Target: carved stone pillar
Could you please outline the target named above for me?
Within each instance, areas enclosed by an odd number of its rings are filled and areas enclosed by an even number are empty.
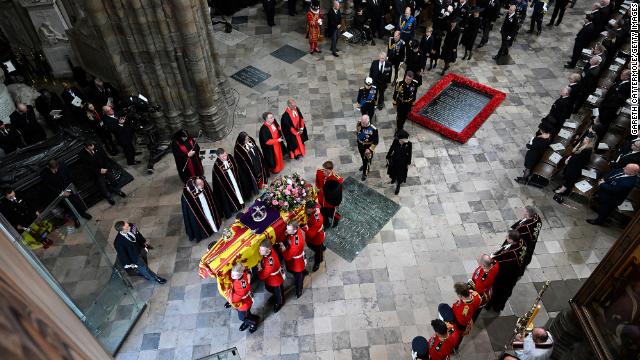
[[[218,139],[227,134],[227,109],[220,87],[226,84],[214,57],[213,32],[206,1],[202,0],[130,0],[124,1],[102,0],[85,0],[85,9],[89,22],[102,43],[103,51],[110,63],[120,86],[132,93],[141,92],[153,102],[162,106],[162,114],[154,114],[158,127],[166,134],[184,127],[193,133],[202,130],[211,138]],[[83,67],[91,54],[83,54],[80,46],[75,46]],[[72,31],[73,43],[77,43],[74,33],[87,32],[77,28]],[[100,69],[89,70],[99,76]]]
[[[73,51],[67,37],[66,32],[69,27],[67,23],[66,12],[63,15],[64,9],[59,8],[55,0],[20,0],[20,4],[28,11],[30,19],[40,38],[42,50],[52,70],[53,76],[58,78],[71,76],[72,72],[67,59],[74,59]]]

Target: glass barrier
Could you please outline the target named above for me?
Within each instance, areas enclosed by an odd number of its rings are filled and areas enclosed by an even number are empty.
[[[8,223],[4,217],[0,217],[4,229],[25,256],[58,294],[78,316],[104,347],[108,351],[114,355],[147,305],[140,299],[122,267],[116,263],[114,253],[105,251],[108,247],[114,246],[97,229],[95,224],[82,218],[73,204],[83,200],[73,196],[75,189],[72,185],[68,194],[58,196],[37,218],[31,225],[20,234]]]

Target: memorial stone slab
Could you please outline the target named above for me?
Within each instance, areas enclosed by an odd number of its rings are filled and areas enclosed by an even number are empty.
[[[281,60],[291,64],[298,60],[307,54],[307,52],[301,50],[296,48],[289,45],[285,45],[271,53],[271,55]]]
[[[251,88],[252,88],[261,83],[270,77],[271,75],[256,68],[250,65],[240,70],[230,77],[235,80]]]
[[[452,82],[421,110],[419,114],[457,132],[461,132],[489,102],[493,96],[478,91],[461,83]]]
[[[231,19],[231,24],[237,25],[240,24],[244,24],[248,22],[248,16],[233,16]]]
[[[370,188],[366,185],[348,176],[344,182],[343,199],[338,211],[343,216],[338,226],[326,230],[326,237],[325,246],[349,262],[353,261],[369,242],[399,210],[400,206],[392,200]]]

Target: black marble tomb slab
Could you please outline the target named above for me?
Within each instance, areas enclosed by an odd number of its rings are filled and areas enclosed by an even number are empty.
[[[296,48],[289,45],[285,45],[271,53],[271,55],[281,60],[291,64],[298,60],[307,54],[306,52]]]
[[[270,77],[270,74],[262,71],[252,66],[247,66],[234,74],[230,77],[237,81],[251,88],[252,88],[261,83]]]

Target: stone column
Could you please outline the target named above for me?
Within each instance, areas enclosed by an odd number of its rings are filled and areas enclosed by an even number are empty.
[[[64,16],[55,0],[20,0],[20,4],[28,11],[30,19],[40,38],[42,50],[52,70],[53,76],[58,78],[63,77],[69,77],[73,74],[67,60],[74,58],[73,51],[66,34],[69,27]]]
[[[225,81],[223,76],[217,69],[214,57],[212,27],[206,2],[201,0],[130,0],[124,1],[102,0],[85,0],[85,10],[95,31],[104,44],[104,48],[123,87],[143,94],[153,102],[162,106],[162,114],[153,114],[158,126],[165,135],[182,127],[194,133],[202,129],[210,138],[219,139],[227,134],[227,110],[220,86]]]

